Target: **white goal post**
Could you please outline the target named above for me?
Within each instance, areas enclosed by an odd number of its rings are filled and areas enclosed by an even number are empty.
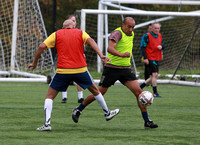
[[[37,68],[34,71],[28,72],[27,65],[32,62],[35,54],[35,52],[40,43],[41,43],[46,39],[47,35],[45,27],[39,5],[38,0],[30,0],[32,1],[24,0],[0,0],[0,12],[1,14],[0,25],[0,80],[1,82],[8,81],[20,81],[24,82],[28,81],[33,82],[47,82],[47,76],[54,72],[54,65],[52,57],[51,50],[49,49],[43,53],[41,57],[38,62]]]

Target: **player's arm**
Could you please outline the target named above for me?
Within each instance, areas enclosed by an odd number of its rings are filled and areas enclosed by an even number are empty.
[[[145,64],[149,64],[149,62],[146,55],[145,49],[148,43],[149,39],[148,40],[148,36],[149,35],[145,34],[142,42],[140,48],[141,46],[142,57],[143,55],[144,61]]]
[[[84,44],[85,45],[89,44],[93,49],[99,56],[104,63],[111,62],[111,60],[107,57],[102,54],[98,47],[98,46],[94,40],[84,31],[82,31],[82,37]]]
[[[34,59],[32,63],[28,65],[28,70],[32,69],[30,70],[32,70],[36,68],[38,60],[45,49],[47,49],[47,46],[43,43],[41,43],[37,49],[35,55]]]
[[[164,41],[162,39],[162,45],[161,43],[162,49],[163,51],[165,47],[164,46]]]
[[[55,42],[56,34],[55,32],[51,34],[44,42],[40,44],[36,51],[34,59],[32,63],[28,65],[28,70],[32,69],[30,70],[32,70],[36,68],[38,60],[45,49],[52,48],[50,47],[55,47]]]
[[[117,51],[115,48],[117,44],[114,40],[111,39],[108,46],[107,52],[111,53],[113,55],[121,57],[130,57],[130,53],[128,52],[127,52],[123,54]]]
[[[130,57],[130,53],[128,52],[127,52],[123,54],[117,51],[115,48],[117,44],[120,40],[122,37],[122,36],[121,32],[117,30],[118,31],[113,31],[110,36],[109,38],[110,40],[107,51],[108,52],[113,55],[121,57]]]
[[[112,61],[107,57],[103,55],[99,49],[97,44],[96,43],[93,39],[89,37],[87,40],[87,45],[88,43],[99,56],[105,64],[106,63],[109,61],[110,62]]]

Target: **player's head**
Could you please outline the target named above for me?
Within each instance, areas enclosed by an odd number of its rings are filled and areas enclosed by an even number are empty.
[[[157,22],[156,22],[152,24],[152,30],[154,34],[158,34],[160,31],[161,24]]]
[[[147,27],[147,32],[151,32],[152,30],[152,23],[150,23]]]
[[[74,28],[75,24],[72,20],[65,20],[63,23],[63,28],[68,28],[69,29]]]
[[[75,24],[74,28],[75,28],[77,23],[76,20],[76,16],[72,14],[73,15],[70,15],[66,16],[67,21],[68,19],[73,21]]]
[[[122,25],[122,29],[125,34],[129,36],[132,35],[132,32],[135,26],[135,20],[131,17],[127,17],[123,20]]]

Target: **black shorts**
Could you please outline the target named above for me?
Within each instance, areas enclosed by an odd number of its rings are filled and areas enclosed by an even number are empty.
[[[117,80],[118,80],[123,84],[128,81],[133,80],[137,80],[136,76],[135,75],[131,69],[122,69],[116,68],[104,67],[103,73],[100,81],[99,86],[101,86],[107,88],[111,86],[112,85],[114,85]]]
[[[159,65],[157,61],[157,64],[155,64],[151,62],[147,65],[146,63],[145,66],[145,73],[144,76],[146,81],[152,74],[152,73],[160,71],[159,70]]]

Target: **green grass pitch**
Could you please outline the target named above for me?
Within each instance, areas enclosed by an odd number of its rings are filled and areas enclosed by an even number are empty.
[[[44,113],[43,109],[45,96],[49,85],[42,83],[0,83],[0,145],[59,145],[63,144],[68,145],[195,145],[200,144],[200,87],[193,87],[174,85],[167,85],[159,84],[158,87],[159,92],[162,98],[155,98],[153,104],[148,108],[149,118],[159,125],[159,128],[146,130],[144,128],[144,123],[140,111],[137,106],[135,96],[125,87],[121,85],[117,85],[110,88],[105,96],[106,103],[110,109],[120,108],[120,112],[118,116],[109,121],[105,120],[104,114],[100,106],[96,101],[89,105],[83,112],[77,124],[73,122],[71,117],[72,113],[72,109],[78,106],[77,99],[76,86],[70,86],[68,90],[68,104],[61,104],[61,93],[54,99],[51,123],[52,127],[52,132],[40,132],[36,131],[36,128],[44,124]],[[84,92],[84,97],[90,94],[86,89]],[[151,86],[144,89],[152,92]]]

